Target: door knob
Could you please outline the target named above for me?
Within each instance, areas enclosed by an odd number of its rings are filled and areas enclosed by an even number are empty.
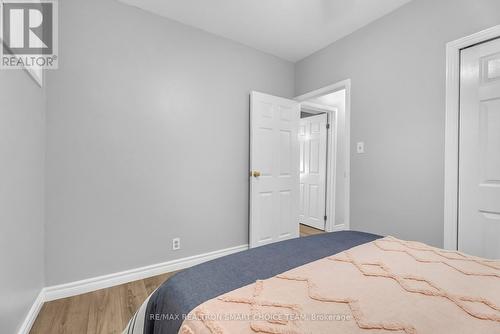
[[[257,171],[253,171],[252,173],[253,177],[257,177],[261,176],[261,172]]]

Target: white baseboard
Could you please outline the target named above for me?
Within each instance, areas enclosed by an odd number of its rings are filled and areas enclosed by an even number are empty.
[[[186,268],[220,257],[242,251],[248,249],[248,244],[238,246],[206,253],[183,258],[143,267],[101,276],[82,280],[43,288],[44,301],[49,301],[73,296],[106,288],[150,277]]]
[[[43,288],[38,295],[23,322],[17,334],[29,334],[32,327],[44,302],[69,297],[110,287],[174,271],[183,269],[217,258],[228,255],[248,249],[248,244],[210,252],[143,267],[87,279],[69,283],[53,286]]]
[[[24,320],[18,332],[18,334],[29,334],[30,331],[38,315],[38,314],[42,307],[45,300],[44,295],[44,289],[42,289],[38,295],[29,311]]]
[[[338,224],[340,225],[335,225],[332,227],[332,231],[330,232],[335,232],[340,231],[348,229],[347,228],[346,224]]]

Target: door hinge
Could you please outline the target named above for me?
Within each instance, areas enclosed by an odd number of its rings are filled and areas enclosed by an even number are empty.
[[[327,221],[327,216],[325,215],[324,217],[324,221]]]
[[[328,129],[330,128],[330,124],[328,122],[326,125],[327,130]]]

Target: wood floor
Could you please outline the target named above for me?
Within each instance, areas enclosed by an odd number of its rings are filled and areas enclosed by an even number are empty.
[[[122,332],[131,317],[149,295],[161,284],[175,273],[169,273],[93,292],[49,302],[44,304],[29,334],[118,334]],[[301,237],[325,232],[308,226],[300,225],[300,233]]]
[[[324,233],[324,231],[318,229],[305,225],[300,224],[300,235],[301,237],[313,235]]]
[[[129,320],[147,297],[174,273],[169,273],[93,292],[49,302],[44,304],[29,334],[115,334],[122,333]]]

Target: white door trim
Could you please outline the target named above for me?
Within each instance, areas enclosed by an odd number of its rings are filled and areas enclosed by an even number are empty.
[[[444,249],[457,250],[458,224],[458,179],[459,157],[459,123],[460,83],[460,50],[486,41],[500,37],[500,24],[493,27],[448,43],[446,45],[446,113],[445,144],[444,207]]]
[[[335,167],[337,159],[337,153],[335,149],[336,136],[329,136],[329,151],[327,175],[328,180],[327,201],[328,209],[327,207],[328,217],[325,227],[327,232],[342,230],[348,230],[350,227],[350,130],[351,116],[350,107],[351,85],[351,80],[347,79],[310,92],[296,97],[294,99],[300,102],[341,90],[345,89],[346,93],[345,110],[345,151],[346,171],[345,180],[346,184],[345,189],[345,219],[344,224],[339,225],[335,225],[335,196],[334,192],[336,180],[332,171]],[[328,110],[331,114],[335,115],[335,124],[337,128],[337,119],[336,110]],[[336,127],[334,133],[338,133]],[[320,109],[325,110],[325,108]]]

